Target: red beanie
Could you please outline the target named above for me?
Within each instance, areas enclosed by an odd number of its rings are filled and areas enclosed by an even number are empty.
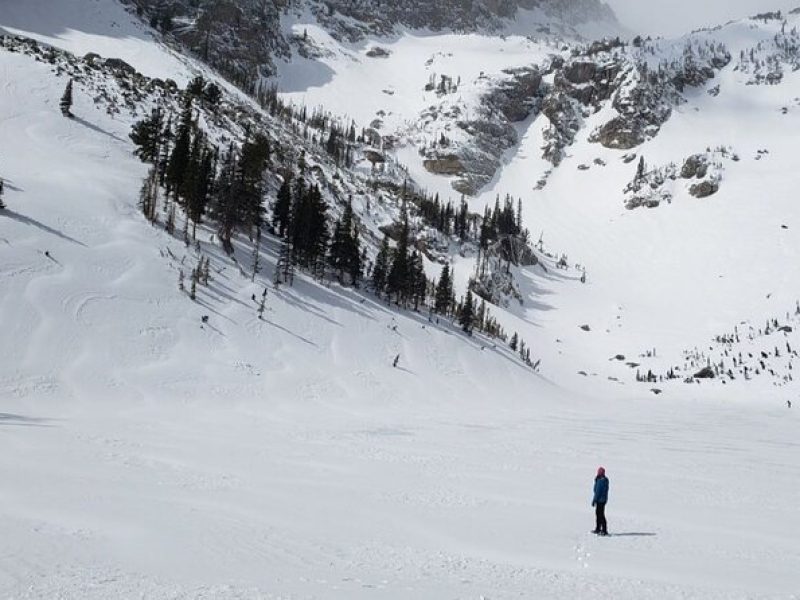
[[[602,466],[598,468],[597,472],[597,476],[600,477],[604,476],[605,474],[605,470]]]

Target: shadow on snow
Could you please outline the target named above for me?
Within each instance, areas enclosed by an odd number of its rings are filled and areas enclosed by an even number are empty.
[[[86,244],[67,235],[60,231],[46,225],[30,217],[17,213],[14,211],[6,208],[6,209],[0,212],[0,216],[5,216],[22,224],[36,227],[45,232],[58,237],[62,239],[86,248]]]

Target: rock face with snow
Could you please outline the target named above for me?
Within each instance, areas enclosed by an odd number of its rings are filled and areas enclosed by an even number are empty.
[[[437,2],[402,0],[396,2],[335,0],[225,0],[221,2],[178,0],[125,0],[154,25],[177,40],[245,89],[254,90],[265,77],[276,73],[276,59],[290,60],[293,54],[311,60],[323,60],[325,52],[308,39],[306,31],[286,31],[281,22],[287,16],[309,13],[336,39],[354,42],[369,36],[389,35],[399,26],[421,29],[490,32],[502,29],[523,12],[531,13],[543,28],[530,33],[548,35],[550,24],[558,24],[564,32],[582,24],[603,23],[613,28],[618,27],[613,11],[601,0],[479,0],[467,3],[460,0]],[[513,125],[544,109],[554,123],[544,153],[554,164],[558,163],[580,127],[580,115],[573,102],[594,103],[608,93],[610,71],[590,63],[574,62],[546,103],[542,83],[543,70],[535,64],[505,70],[497,85],[483,96],[478,113],[469,116],[453,113],[453,122],[468,140],[451,147],[427,149],[424,153],[424,165],[431,173],[457,177],[452,186],[461,193],[474,195],[491,180],[501,163],[502,155],[518,143],[518,135]],[[365,53],[369,59],[387,58],[391,51],[376,44]],[[588,51],[594,54],[611,46],[594,43]]]
[[[356,41],[370,35],[389,35],[399,26],[421,29],[462,31],[497,30],[508,24],[522,10],[535,11],[543,23],[555,22],[567,28],[590,23],[604,23],[610,28],[619,28],[613,11],[601,0],[477,0],[470,2],[459,0],[396,0],[389,2],[378,0],[150,0],[124,0],[163,31],[174,35],[202,58],[235,77],[252,83],[258,76],[274,73],[274,58],[290,56],[292,44],[303,54],[304,40],[286,34],[280,23],[284,15],[307,10],[338,39]]]
[[[500,165],[503,154],[518,143],[519,135],[514,125],[540,112],[542,100],[542,73],[536,65],[504,70],[497,79],[492,80],[487,84],[488,90],[480,98],[474,114],[468,120],[457,106],[451,112],[437,111],[434,115],[436,119],[452,120],[460,135],[459,141],[448,141],[425,151],[424,167],[432,173],[457,177],[453,183],[453,188],[460,193],[472,196],[490,181]]]
[[[162,32],[174,36],[205,61],[221,70],[241,84],[252,84],[261,76],[273,72],[275,57],[289,55],[290,50],[289,41],[281,30],[280,17],[287,4],[278,0],[267,1],[245,0],[205,0],[201,2],[185,0],[123,0],[133,6],[137,12]]]
[[[711,44],[686,45],[682,59],[660,64],[655,69],[650,66],[648,54],[654,50],[646,42],[637,44],[623,59],[610,58],[614,65],[609,67],[609,76],[613,81],[613,91],[612,106],[617,115],[593,132],[591,140],[599,143],[608,148],[624,150],[632,149],[658,134],[661,127],[670,117],[674,106],[682,102],[681,93],[690,87],[699,87],[715,77],[715,73],[731,61],[730,54],[724,46]]]
[[[392,32],[397,25],[438,30],[451,29],[459,31],[472,31],[482,28],[499,28],[505,20],[513,19],[521,9],[541,11],[542,15],[569,25],[577,25],[594,21],[617,22],[613,11],[601,0],[475,0],[467,3],[462,0],[440,0],[436,2],[425,0],[395,0],[391,2],[382,2],[378,0],[326,0],[320,3],[308,2],[323,22],[336,23],[337,16],[343,16],[356,21],[359,25],[347,27],[340,18],[336,26],[353,37],[360,37],[365,31],[384,33]]]
[[[635,177],[623,190],[626,195],[625,206],[630,210],[641,207],[655,208],[663,203],[670,203],[675,195],[682,187],[690,195],[698,199],[707,198],[717,193],[721,187],[726,163],[737,162],[741,159],[730,147],[720,147],[715,150],[693,155],[685,159],[681,167],[674,163],[651,169],[647,168],[642,156]]]
[[[613,39],[585,45],[576,45],[567,56],[551,55],[535,65],[505,70],[491,81],[489,92],[483,94],[472,118],[467,121],[458,113],[438,112],[437,119],[446,121],[450,117],[468,136],[444,149],[426,149],[426,165],[432,173],[460,176],[452,185],[460,193],[474,195],[493,177],[505,153],[519,142],[518,131],[512,126],[532,116],[543,116],[549,124],[543,132],[542,156],[555,167],[561,164],[570,147],[595,115],[606,109],[607,117],[588,131],[588,140],[612,150],[630,150],[657,136],[662,127],[670,118],[674,109],[685,102],[685,94],[706,84],[731,62],[731,56],[724,44],[691,40],[682,48],[680,58],[660,59],[655,66],[651,66],[659,51],[656,42],[637,40],[631,44]],[[458,170],[438,168],[449,163],[458,156]]]
[[[511,78],[502,81],[483,99],[489,109],[499,111],[511,123],[517,123],[525,120],[538,108],[540,101],[540,91],[542,83],[542,74],[536,66],[524,68],[510,69],[504,72]]]

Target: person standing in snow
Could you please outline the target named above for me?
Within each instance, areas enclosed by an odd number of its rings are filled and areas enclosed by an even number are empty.
[[[601,535],[608,535],[607,528],[607,524],[605,516],[605,507],[608,499],[609,485],[609,481],[605,474],[605,469],[599,466],[594,483],[592,507],[595,507],[596,521],[596,525],[593,533]]]

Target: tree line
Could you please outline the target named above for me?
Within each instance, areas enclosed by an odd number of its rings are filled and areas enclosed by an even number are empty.
[[[153,224],[162,213],[166,230],[174,235],[179,228],[178,217],[183,214],[182,235],[187,244],[196,239],[197,226],[207,221],[214,227],[224,248],[232,253],[235,232],[244,232],[253,243],[253,279],[259,270],[260,243],[264,227],[280,239],[280,248],[273,283],[291,285],[298,269],[318,279],[335,278],[342,284],[360,287],[366,284],[377,297],[405,309],[428,311],[429,319],[449,318],[470,335],[477,331],[508,342],[507,334],[492,315],[484,299],[477,299],[470,289],[460,300],[455,297],[452,270],[445,263],[437,280],[427,278],[422,251],[413,245],[409,206],[424,223],[437,217],[439,227],[467,239],[490,239],[501,232],[518,233],[520,216],[508,203],[488,210],[483,220],[469,212],[463,198],[457,210],[435,198],[426,203],[404,186],[399,220],[393,245],[386,234],[373,263],[368,260],[359,221],[349,198],[338,218],[333,219],[319,186],[306,178],[303,156],[294,167],[281,169],[281,183],[267,217],[265,176],[270,164],[274,146],[266,134],[247,132],[242,144],[230,143],[224,149],[212,144],[200,124],[196,106],[215,102],[216,94],[196,79],[184,95],[180,114],[174,117],[158,107],[132,127],[130,136],[137,156],[151,167],[140,194],[140,209]],[[356,130],[336,133],[338,126],[327,125],[329,133],[350,142]],[[192,290],[200,278],[193,274]]]

